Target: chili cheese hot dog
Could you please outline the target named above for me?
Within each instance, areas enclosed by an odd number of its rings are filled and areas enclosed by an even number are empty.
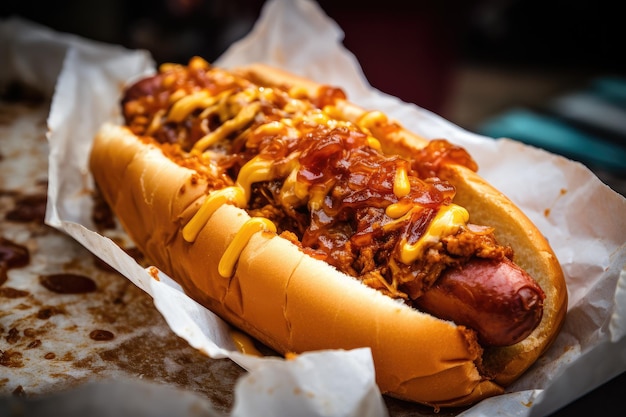
[[[544,237],[520,210],[476,174],[476,164],[464,150],[444,140],[429,140],[413,135],[378,111],[366,112],[348,101],[341,89],[324,86],[259,64],[227,72],[194,57],[187,66],[164,64],[158,74],[127,87],[122,100],[125,126],[104,125],[95,139],[89,163],[98,188],[136,244],[154,264],[178,281],[189,295],[237,327],[281,353],[297,353],[317,349],[371,347],[378,383],[383,394],[440,407],[466,405],[501,392],[525,371],[554,340],[564,318],[567,294],[559,263]]]

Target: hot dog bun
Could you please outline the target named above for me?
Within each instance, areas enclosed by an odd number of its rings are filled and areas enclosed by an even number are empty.
[[[499,240],[513,247],[516,262],[534,277],[545,293],[544,312],[539,326],[522,342],[503,348],[483,348],[478,344],[475,333],[463,327],[418,311],[367,286],[322,261],[305,254],[297,245],[262,225],[247,237],[240,253],[233,255],[228,253],[237,234],[248,224],[251,217],[246,211],[231,204],[220,204],[191,243],[183,237],[183,229],[200,209],[206,198],[207,181],[192,168],[172,161],[158,144],[139,138],[126,127],[106,123],[96,135],[91,153],[90,168],[99,190],[133,240],[150,261],[181,284],[190,296],[235,326],[282,354],[324,349],[347,349],[366,346],[372,348],[377,382],[382,392],[391,396],[438,407],[467,405],[500,393],[526,370],[553,341],[564,319],[567,293],[559,263],[545,238],[516,206],[471,170],[459,165],[447,165],[440,173],[457,188],[456,202],[467,208],[473,221],[493,225]],[[265,66],[255,65],[235,71],[245,78],[261,85],[288,88],[314,98],[321,90],[316,83]],[[382,124],[369,126],[373,135],[379,139],[384,150],[406,155],[424,146],[428,141],[400,128],[391,132]],[[338,100],[335,107],[345,120],[358,120],[365,112],[347,100]],[[222,260],[234,256],[230,278],[224,278]]]

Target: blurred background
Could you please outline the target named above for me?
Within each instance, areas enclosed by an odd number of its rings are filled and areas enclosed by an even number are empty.
[[[317,0],[321,7],[345,32],[344,45],[355,54],[371,84],[380,90],[432,111],[466,129],[493,137],[511,137],[581,161],[594,170],[609,186],[626,195],[623,179],[626,175],[626,65],[623,58],[626,33],[619,2],[604,0],[428,0],[344,1]],[[186,62],[191,55],[200,55],[211,61],[252,29],[265,0],[61,0],[53,1],[21,0],[1,2],[0,17],[17,15],[58,30],[97,40],[151,51],[157,62]]]
[[[371,84],[378,89],[436,113],[468,130],[494,137],[511,137],[585,163],[613,189],[626,196],[626,80],[624,15],[618,2],[603,0],[429,0],[341,1],[319,0],[319,4],[345,31],[344,45],[355,54]],[[186,62],[193,55],[200,55],[211,61],[251,30],[264,4],[263,0],[61,0],[54,1],[13,0],[0,2],[0,18],[19,16],[52,28],[100,41],[149,50],[157,62]],[[602,411],[605,416],[613,403],[617,405],[626,382],[623,374],[617,380],[566,408],[559,415]]]

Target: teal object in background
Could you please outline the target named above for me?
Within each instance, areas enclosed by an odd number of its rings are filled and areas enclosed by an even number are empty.
[[[589,89],[558,97],[545,105],[541,111],[522,108],[514,108],[484,122],[478,129],[478,133],[494,138],[507,137],[560,154],[595,168],[605,169],[621,175],[626,174],[626,80],[617,78],[602,78],[592,81]]]
[[[626,108],[626,80],[618,77],[602,77],[592,81],[590,90],[600,98],[610,103]]]

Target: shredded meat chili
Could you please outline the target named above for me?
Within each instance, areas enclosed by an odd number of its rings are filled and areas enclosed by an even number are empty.
[[[201,62],[191,61],[188,66],[174,65],[163,66],[158,74],[130,86],[125,92],[122,103],[126,123],[133,132],[145,140],[159,142],[167,155],[181,165],[193,168],[210,181],[207,192],[235,184],[243,166],[255,158],[271,162],[271,178],[253,183],[246,209],[251,216],[262,216],[273,221],[282,235],[298,245],[309,255],[324,260],[340,270],[393,297],[409,300],[419,297],[437,278],[445,267],[462,263],[475,256],[495,259],[512,256],[511,249],[497,244],[491,229],[468,225],[428,246],[424,254],[409,264],[400,261],[400,246],[418,242],[441,207],[451,204],[455,194],[454,186],[436,176],[439,165],[452,162],[475,168],[475,163],[465,151],[444,140],[433,140],[411,160],[385,155],[372,145],[370,132],[353,123],[329,120],[319,107],[346,97],[341,90],[329,88],[323,90],[323,103],[292,98],[286,91],[255,86],[251,82]],[[405,169],[410,189],[403,196],[394,191],[394,182],[399,169]],[[412,209],[398,218],[389,217],[385,209],[393,204],[405,204]],[[183,97],[193,94],[199,98],[183,112]],[[251,107],[255,110],[252,118],[244,116]],[[207,140],[208,145],[196,148]],[[205,98],[220,96],[217,100]]]

